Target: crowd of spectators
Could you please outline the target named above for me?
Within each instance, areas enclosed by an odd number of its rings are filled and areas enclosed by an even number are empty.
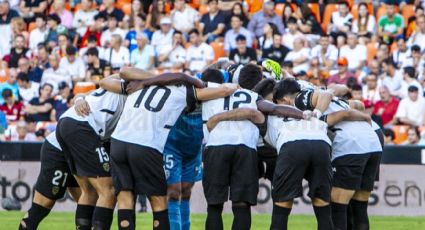
[[[0,0],[0,132],[2,141],[40,141],[55,128],[55,123],[63,112],[72,105],[72,98],[75,93],[96,88],[99,80],[117,71],[124,66],[132,66],[157,73],[168,71],[184,71],[191,74],[196,74],[219,57],[227,57],[236,64],[257,63],[263,59],[271,59],[279,63],[286,72],[300,79],[307,80],[318,86],[326,86],[333,83],[346,84],[351,89],[351,98],[363,101],[367,112],[383,127],[387,137],[387,143],[394,143],[398,135],[406,135],[398,144],[422,144],[421,132],[425,122],[425,101],[424,97],[425,75],[425,1],[413,0],[390,0],[382,1],[360,0],[342,1],[252,0],[201,0],[195,1],[167,0]]]

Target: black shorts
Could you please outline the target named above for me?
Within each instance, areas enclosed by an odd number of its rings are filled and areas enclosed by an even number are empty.
[[[209,146],[205,149],[203,157],[204,174],[202,182],[205,196],[208,204],[220,204],[226,202],[229,198],[229,187],[230,189],[230,200],[234,202],[246,202],[252,205],[257,204],[257,194],[259,189],[258,180],[258,167],[256,150],[247,147],[243,145],[225,145],[223,146]]]
[[[266,145],[265,146],[259,147],[257,148],[258,162],[259,178],[264,178],[269,180],[272,181],[277,159],[277,151],[273,147]]]
[[[281,202],[290,201],[297,197],[301,197],[303,193],[302,180],[307,179],[309,186],[309,190],[308,195],[311,199],[318,198],[328,202],[330,201],[331,181],[332,177],[331,164],[331,146],[326,142],[318,140],[301,140],[285,143],[281,148],[277,160],[272,186],[272,197],[274,202]]]
[[[111,140],[111,151],[112,177],[117,195],[121,191],[132,191],[138,194],[145,194],[148,196],[167,196],[167,185],[163,163],[163,155],[155,149],[148,147],[125,142],[114,139]]]
[[[349,190],[355,190],[372,191],[374,186],[374,182],[376,178],[376,175],[379,171],[380,162],[382,154],[381,151],[377,153],[359,154],[355,154],[347,155],[334,159],[332,163],[332,167],[334,168],[333,182],[333,186]]]
[[[66,191],[67,187],[78,187],[78,184],[72,174],[69,168],[65,157],[62,151],[61,151],[55,147],[46,140],[41,147],[41,164],[40,173],[38,177],[37,181],[35,185],[35,190],[42,194],[44,196],[52,200],[56,200],[61,199],[64,195]]]
[[[59,142],[64,153],[71,171],[73,175],[88,177],[110,177],[110,169],[109,154],[106,150],[99,136],[95,132],[88,122],[78,121],[71,118],[63,118],[59,120],[56,131],[56,135],[58,142]]]

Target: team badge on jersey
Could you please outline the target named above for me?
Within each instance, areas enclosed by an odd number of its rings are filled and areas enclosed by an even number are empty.
[[[55,195],[58,193],[60,188],[58,186],[54,186],[52,189],[52,194]]]
[[[109,163],[103,163],[103,169],[107,172],[111,171],[110,170],[110,166]]]

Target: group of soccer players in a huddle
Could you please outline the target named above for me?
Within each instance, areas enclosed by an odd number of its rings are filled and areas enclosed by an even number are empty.
[[[318,228],[322,230],[369,229],[367,209],[369,197],[379,173],[379,166],[382,150],[382,134],[379,128],[363,110],[363,103],[347,100],[348,90],[345,86],[333,85],[325,89],[316,88],[307,82],[299,81],[281,71],[280,66],[272,61],[266,60],[260,65],[233,65],[223,60],[208,67],[197,77],[189,76],[182,73],[168,73],[157,76],[135,68],[123,68],[119,75],[113,75],[100,81],[100,88],[87,95],[76,95],[75,104],[59,118],[56,131],[48,136],[41,149],[41,167],[31,207],[20,222],[19,229],[36,229],[41,221],[47,216],[57,200],[63,197],[67,189],[77,203],[75,218],[76,229],[110,230],[115,206],[118,210],[118,229],[135,229],[135,201],[138,194],[145,194],[149,199],[153,214],[152,229],[190,230],[190,214],[189,201],[194,183],[202,179],[204,194],[208,205],[205,226],[207,230],[223,229],[222,212],[224,203],[230,199],[232,203],[233,220],[232,229],[251,229],[251,206],[256,205],[259,187],[258,179],[263,176],[271,181],[272,187],[273,210],[270,230],[286,229],[294,198],[302,196],[302,179],[307,180]]]

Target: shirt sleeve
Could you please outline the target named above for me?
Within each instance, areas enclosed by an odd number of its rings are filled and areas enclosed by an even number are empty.
[[[187,91],[186,100],[187,105],[184,111],[189,113],[195,110],[197,101],[196,92],[196,90],[194,86],[192,85],[186,85],[186,93]]]
[[[405,105],[406,103],[405,102],[407,101],[403,100],[399,103],[399,105],[396,112],[395,117],[399,118],[406,117],[407,117],[406,105]]]

